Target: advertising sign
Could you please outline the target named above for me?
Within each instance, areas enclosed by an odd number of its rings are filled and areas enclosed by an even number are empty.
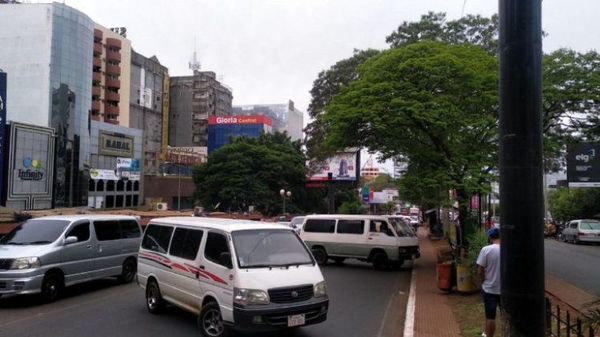
[[[140,163],[139,159],[129,158],[122,158],[118,157],[116,162],[116,166],[117,170],[124,171],[140,171]]]
[[[209,116],[208,121],[209,125],[236,124],[265,124],[271,126],[273,122],[269,118],[265,116],[255,115],[249,116]]]
[[[331,173],[331,179],[339,181],[341,180],[352,181],[356,180],[358,173],[358,167],[357,163],[358,159],[357,155],[358,151],[353,151],[351,152],[344,152],[336,154],[334,157],[328,159],[319,165],[317,173],[309,177],[309,180],[328,180],[328,174]]]
[[[5,155],[4,151],[4,147],[6,112],[6,104],[7,80],[6,73],[0,72],[0,177],[4,177],[4,159]],[[2,183],[0,180],[0,196],[3,195],[2,187]]]
[[[90,176],[92,179],[96,179],[101,180],[99,179],[106,180],[115,180],[113,181],[119,180],[119,178],[116,174],[114,170],[98,169],[90,169]]]
[[[200,164],[206,162],[207,156],[207,147],[167,147],[167,162],[178,164],[189,165],[195,166]]]
[[[577,144],[569,148],[567,154],[567,177],[569,187],[600,187],[600,143],[593,143],[587,142],[583,143]]]
[[[125,157],[133,157],[134,153],[134,138],[130,136],[125,135],[116,133],[111,133],[106,131],[100,130],[99,133],[99,154],[104,155],[110,156]]]

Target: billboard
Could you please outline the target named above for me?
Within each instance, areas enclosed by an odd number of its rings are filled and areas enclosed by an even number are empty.
[[[358,155],[358,151],[350,151],[346,152],[341,152],[317,165],[316,173],[310,176],[308,180],[313,181],[329,180],[329,173],[331,173],[331,180],[338,181],[355,181],[359,175],[358,162],[359,158]]]
[[[103,155],[121,157],[127,157],[131,158],[134,154],[134,137],[129,136],[117,133],[113,133],[101,130],[99,132],[99,154]]]
[[[170,147],[170,145],[167,149],[167,154],[166,161],[171,163],[196,166],[206,162],[207,156],[207,147]]]
[[[569,187],[600,187],[600,144],[598,143],[585,142],[570,146],[567,153],[567,177]]]
[[[5,133],[6,109],[6,100],[7,84],[7,80],[6,73],[0,71],[0,177],[4,177],[4,159],[5,155],[4,151]],[[3,183],[0,178],[0,199],[4,198],[2,189]]]
[[[208,116],[208,125],[246,124],[262,124],[272,126],[272,122],[271,119],[265,116],[255,115],[250,116]]]

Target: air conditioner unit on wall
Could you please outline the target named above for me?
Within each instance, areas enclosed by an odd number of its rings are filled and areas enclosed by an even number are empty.
[[[156,210],[161,211],[165,211],[169,208],[168,207],[167,203],[161,202],[162,203],[157,203],[156,206]]]

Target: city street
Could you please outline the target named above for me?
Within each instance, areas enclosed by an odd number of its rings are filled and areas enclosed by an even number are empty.
[[[41,304],[37,298],[32,296],[0,299],[0,336],[21,337],[51,336],[130,336],[159,337],[170,336],[199,336],[195,316],[171,306],[166,313],[159,316],[152,315],[146,311],[143,290],[135,284],[121,285],[110,278],[67,289],[64,297],[56,302],[49,304]],[[407,262],[401,271],[378,272],[374,270],[370,264],[350,261],[341,266],[327,265],[322,270],[328,284],[330,303],[328,319],[323,323],[290,331],[287,335],[301,337],[333,336],[360,337],[380,337],[398,335],[397,331],[402,331],[411,275],[411,263]]]
[[[600,245],[596,244],[592,244],[578,245],[561,242],[551,239],[545,239],[545,264],[546,272],[590,293],[600,295],[600,269],[597,267],[600,260]]]

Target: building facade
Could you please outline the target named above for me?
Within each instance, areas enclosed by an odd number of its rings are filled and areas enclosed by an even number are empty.
[[[168,138],[170,146],[179,147],[204,147],[208,145],[208,117],[213,116],[226,116],[232,114],[232,91],[218,81],[214,72],[208,71],[194,71],[194,75],[181,77],[170,77],[170,97],[169,130]]]
[[[132,55],[131,43],[128,39],[113,31],[98,24],[95,24],[93,42],[92,90],[91,94],[92,100],[91,119],[97,121],[105,121],[103,122],[129,127],[129,111],[131,67],[131,53]]]
[[[208,120],[208,154],[229,143],[230,138],[243,136],[247,137],[256,138],[265,133],[272,133],[272,122],[268,117],[262,116],[222,116],[224,117],[211,116]]]
[[[53,207],[60,207],[87,205],[87,198],[90,162],[90,143],[89,124],[92,105],[91,99],[94,33],[94,22],[86,15],[68,6],[58,3],[49,4],[0,4],[0,45],[5,47],[0,50],[0,67],[8,74],[7,93],[7,120],[45,127],[54,128],[56,138]]]
[[[303,112],[295,108],[294,101],[289,100],[287,104],[246,105],[234,106],[233,109],[233,114],[240,116],[260,115],[265,116],[272,120],[273,132],[286,132],[293,141],[300,140],[303,138]]]
[[[89,194],[87,202],[87,206],[98,208],[116,208],[137,207],[142,201],[141,171],[143,171],[142,154],[143,130],[129,128],[107,123],[91,121],[91,172],[87,187]]]
[[[148,58],[134,51],[133,50],[131,58],[131,81],[129,119],[129,126],[133,128],[144,130],[143,151],[143,156],[144,168],[143,175],[157,175],[161,157],[163,144],[163,124],[168,117],[168,102],[163,101],[165,94],[168,95],[168,90],[164,93],[165,83],[168,82],[168,69],[162,65],[160,63],[156,56]]]

